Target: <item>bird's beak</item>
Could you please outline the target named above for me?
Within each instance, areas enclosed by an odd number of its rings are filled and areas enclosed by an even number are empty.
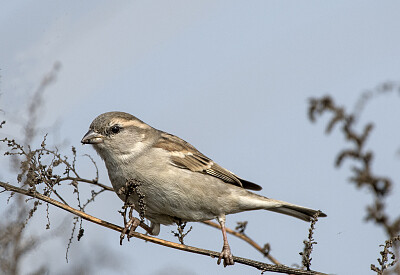
[[[96,131],[90,130],[89,130],[82,139],[81,142],[81,143],[86,144],[95,144],[102,143],[103,141],[104,136],[95,132]]]

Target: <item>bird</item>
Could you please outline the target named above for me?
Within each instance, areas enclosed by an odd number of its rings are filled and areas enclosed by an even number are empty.
[[[170,225],[178,222],[197,222],[215,219],[219,222],[223,239],[223,247],[217,262],[219,265],[222,259],[225,266],[234,264],[232,253],[227,238],[225,222],[226,215],[246,211],[263,209],[295,217],[301,220],[308,221],[318,212],[320,217],[327,217],[323,212],[282,201],[269,198],[252,192],[261,190],[262,186],[243,179],[232,172],[222,167],[199,151],[189,143],[176,136],[154,128],[129,113],[114,111],[101,114],[92,121],[88,131],[81,140],[81,144],[91,144],[104,162],[113,188],[121,199],[125,200],[127,196],[117,191],[126,186],[127,181],[134,180],[140,183],[140,188],[146,208],[144,217],[151,222],[147,233],[158,235],[160,231],[160,225]],[[141,211],[139,198],[137,194],[133,194],[128,196],[136,211]]]

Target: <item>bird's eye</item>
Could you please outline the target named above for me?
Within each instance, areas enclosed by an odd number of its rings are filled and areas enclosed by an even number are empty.
[[[113,125],[111,128],[111,132],[115,134],[119,133],[121,129],[122,128],[118,125]]]

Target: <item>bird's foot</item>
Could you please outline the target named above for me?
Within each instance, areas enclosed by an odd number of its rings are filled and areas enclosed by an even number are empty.
[[[122,245],[122,242],[125,236],[126,234],[129,242],[130,236],[129,238],[130,233],[135,231],[139,225],[140,225],[141,221],[135,217],[131,217],[129,221],[126,223],[124,228],[121,233],[120,240],[120,245]]]
[[[234,261],[233,258],[229,245],[224,245],[219,257],[218,261],[217,262],[218,266],[220,264],[222,259],[223,259],[223,264],[225,268],[228,265],[234,265]]]

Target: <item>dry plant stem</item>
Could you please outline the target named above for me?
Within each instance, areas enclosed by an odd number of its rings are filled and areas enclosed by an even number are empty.
[[[25,190],[3,182],[0,182],[0,186],[6,190],[35,198],[44,201],[78,216],[86,220],[119,232],[123,232],[124,228],[100,219],[92,216],[41,194],[34,191]],[[260,270],[281,273],[286,273],[304,275],[316,274],[321,275],[326,275],[326,274],[314,271],[308,271],[296,269],[281,265],[273,265],[235,256],[233,258],[236,263],[240,263],[249,266],[254,267]],[[130,237],[134,237],[154,243],[168,247],[197,254],[209,256],[214,258],[218,258],[220,254],[219,252],[202,249],[198,248],[175,243],[153,237],[136,232],[130,232]]]
[[[184,244],[184,238],[191,232],[192,228],[192,226],[191,225],[189,229],[185,234],[185,231],[184,231],[187,224],[187,222],[183,222],[180,220],[179,220],[176,222],[177,226],[177,232],[173,231],[170,232],[173,233],[175,237],[177,237],[180,243],[183,244]]]
[[[233,230],[229,228],[226,228],[226,232],[239,238],[246,242],[252,246],[261,253],[268,259],[273,263],[276,265],[280,265],[281,263],[271,255],[269,253],[265,253],[265,251],[263,248],[250,238],[244,234],[242,234]],[[202,223],[216,228],[221,229],[219,225],[217,223],[210,221],[203,221]]]
[[[314,240],[313,236],[315,228],[315,225],[318,220],[318,216],[322,213],[319,211],[315,213],[311,219],[311,223],[309,229],[308,240],[303,240],[304,246],[303,252],[298,253],[302,256],[302,263],[304,267],[308,270],[310,270],[311,263],[312,257],[311,259],[311,254],[313,250],[313,245],[318,243]]]
[[[385,245],[381,245],[384,249],[380,252],[381,258],[377,259],[378,262],[380,267],[378,267],[373,264],[371,264],[371,270],[375,271],[378,275],[382,275],[387,273],[385,272],[387,271],[399,261],[396,258],[395,252],[389,249],[396,245],[396,243],[400,241],[400,235],[399,235],[395,237],[385,241]],[[394,274],[397,271],[393,271]],[[397,272],[397,274],[400,274],[400,272]]]

